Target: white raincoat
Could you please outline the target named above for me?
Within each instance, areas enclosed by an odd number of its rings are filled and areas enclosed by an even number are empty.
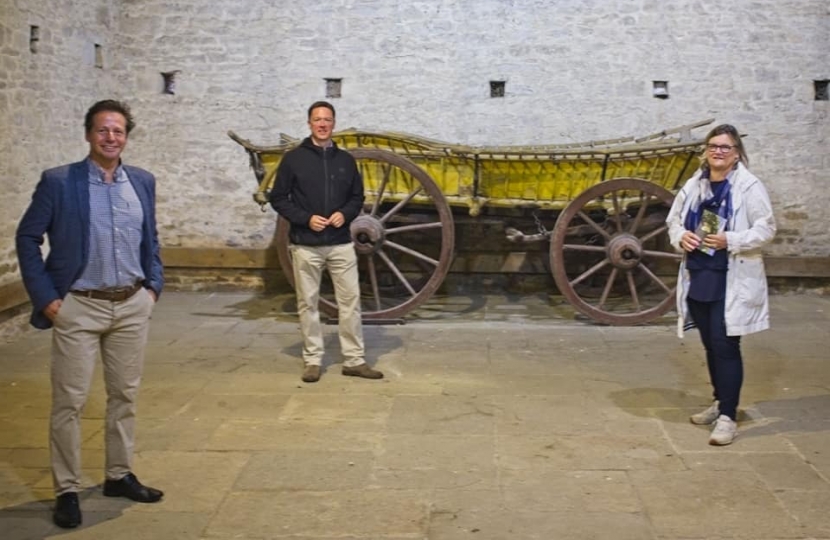
[[[729,258],[726,285],[725,310],[726,334],[732,336],[739,336],[769,329],[769,310],[767,284],[761,250],[775,236],[776,226],[768,194],[762,183],[741,162],[730,177],[732,205],[732,216],[728,222],[726,233]],[[701,192],[712,194],[708,179],[702,178],[702,170],[698,170],[685,184],[676,197],[667,218],[670,242],[677,250],[681,251],[680,242],[685,230],[685,219],[692,205],[699,201]],[[685,255],[680,266],[677,288],[678,336],[683,337],[684,328],[689,321],[686,299],[690,282]]]

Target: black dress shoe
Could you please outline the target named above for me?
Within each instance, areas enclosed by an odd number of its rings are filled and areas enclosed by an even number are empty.
[[[80,509],[78,495],[74,491],[57,496],[53,516],[53,520],[56,525],[62,528],[74,528],[78,526],[82,523],[82,514]]]
[[[153,503],[159,501],[163,496],[163,492],[153,488],[142,485],[133,473],[129,473],[120,480],[106,480],[103,489],[103,494],[108,497],[125,497],[137,502],[144,503]]]

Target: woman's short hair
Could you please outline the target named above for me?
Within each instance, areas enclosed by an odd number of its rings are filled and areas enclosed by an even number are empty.
[[[730,124],[721,124],[712,129],[705,137],[705,143],[708,144],[711,139],[717,136],[726,134],[730,136],[739,155],[739,161],[748,167],[748,157],[742,141],[741,136],[736,128]],[[702,160],[702,168],[708,168],[708,163],[705,154],[706,150],[704,146],[704,157]]]

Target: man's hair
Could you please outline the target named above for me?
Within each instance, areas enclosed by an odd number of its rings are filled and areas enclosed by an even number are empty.
[[[332,113],[332,117],[336,119],[336,113],[334,107],[331,103],[324,101],[315,101],[308,109],[308,119],[310,120],[312,112],[314,109],[322,107],[329,109]]]
[[[88,134],[92,129],[95,115],[101,112],[114,112],[122,114],[126,120],[126,130],[128,135],[136,125],[129,108],[125,103],[114,100],[102,100],[94,104],[87,112],[85,118],[85,129]]]

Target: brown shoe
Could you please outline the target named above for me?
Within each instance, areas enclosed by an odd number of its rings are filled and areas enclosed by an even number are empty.
[[[321,366],[317,365],[306,365],[303,372],[302,377],[303,382],[311,383],[316,382],[320,379],[321,373]]]
[[[344,366],[341,373],[345,376],[351,376],[369,379],[382,379],[384,375],[380,371],[372,369],[368,364],[364,363],[353,367],[348,367]]]

